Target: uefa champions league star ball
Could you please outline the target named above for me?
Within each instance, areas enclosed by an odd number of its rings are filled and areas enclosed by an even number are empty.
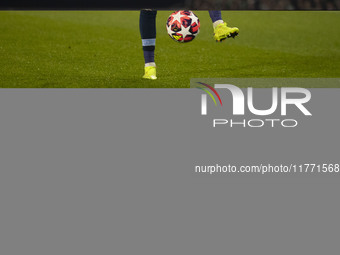
[[[168,19],[166,25],[167,31],[170,37],[174,40],[181,43],[185,42],[189,42],[191,41],[198,35],[200,27],[200,23],[198,18],[192,11],[188,11],[180,10],[171,14]]]

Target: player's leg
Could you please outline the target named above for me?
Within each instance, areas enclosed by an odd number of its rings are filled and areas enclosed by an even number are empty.
[[[214,33],[214,39],[218,42],[220,42],[228,38],[237,36],[239,32],[239,29],[236,27],[228,27],[226,22],[224,22],[222,18],[221,11],[216,10],[214,11],[209,11],[209,14],[211,19],[213,23]]]
[[[157,10],[141,10],[140,15],[140,34],[141,34],[143,50],[145,63],[145,73],[143,78],[153,80],[157,79],[156,74],[156,68],[154,52],[155,52],[156,32],[156,18]]]

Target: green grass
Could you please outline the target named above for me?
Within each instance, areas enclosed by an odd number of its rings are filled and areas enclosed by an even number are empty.
[[[157,41],[156,45],[157,81],[145,81],[141,79],[144,65],[139,32],[139,11],[0,11],[0,87],[31,87],[48,88],[52,87],[83,88],[118,87],[189,87],[191,78],[205,78],[232,77],[236,78],[297,77],[316,77],[325,78],[340,77],[340,35],[338,25],[340,21],[340,12],[311,12],[223,11],[223,17],[230,25],[240,27],[240,36],[218,44],[212,40],[212,25],[207,11],[196,11],[201,23],[201,32],[193,42],[185,44],[176,43],[168,37],[165,27],[166,20],[171,11],[159,11],[157,17]]]

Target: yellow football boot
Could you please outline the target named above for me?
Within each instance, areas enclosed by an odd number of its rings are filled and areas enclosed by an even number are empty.
[[[231,37],[233,38],[238,35],[239,31],[240,30],[236,27],[232,27],[232,28],[227,26],[227,22],[226,24],[225,22],[218,25],[214,28],[214,39],[218,42],[220,42],[226,39]]]
[[[149,66],[145,67],[145,73],[143,77],[145,79],[155,80],[157,79],[156,72],[156,67],[154,66]]]

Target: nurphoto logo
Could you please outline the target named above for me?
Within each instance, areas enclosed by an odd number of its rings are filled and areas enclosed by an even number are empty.
[[[245,115],[246,110],[250,113],[257,116],[261,116],[262,118],[237,120],[233,119],[217,118],[213,118],[213,127],[215,127],[223,125],[231,127],[239,126],[246,127],[262,127],[269,124],[272,128],[279,125],[283,127],[296,127],[299,122],[295,119],[287,119],[269,118],[270,115],[274,114],[282,116],[287,116],[287,106],[290,105],[297,108],[304,116],[310,116],[312,115],[305,105],[305,104],[311,100],[311,95],[310,91],[304,88],[292,87],[285,87],[279,88],[275,87],[271,88],[271,106],[266,109],[257,109],[254,105],[254,95],[252,87],[248,87],[245,94],[238,86],[230,84],[216,84],[212,86],[206,83],[198,82],[197,88],[205,92],[206,93],[201,94],[201,115],[204,116],[208,115],[208,95],[217,107],[218,104],[226,114],[232,114],[232,116],[240,116]],[[232,99],[232,109],[229,109],[223,105],[221,95],[225,96],[228,100]],[[216,89],[221,89],[219,94]],[[266,119],[262,117],[266,115]],[[218,99],[219,105],[217,102]]]

